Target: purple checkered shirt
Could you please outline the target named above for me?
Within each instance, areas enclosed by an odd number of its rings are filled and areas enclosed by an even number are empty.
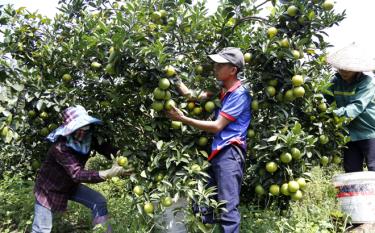
[[[98,171],[93,171],[85,170],[84,166],[90,156],[78,155],[75,151],[65,145],[65,139],[60,139],[51,146],[47,154],[47,157],[42,166],[38,174],[35,185],[34,192],[36,199],[41,205],[54,211],[62,211],[66,210],[69,197],[73,194],[79,183],[83,182],[86,183],[98,183],[104,181],[99,175]],[[110,144],[103,142],[100,146],[96,139],[94,138],[91,149],[98,152],[109,159],[111,154],[116,155],[117,149],[113,148]]]

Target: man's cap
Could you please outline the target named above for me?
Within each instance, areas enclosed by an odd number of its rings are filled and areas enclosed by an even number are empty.
[[[243,54],[240,49],[232,47],[229,47],[225,48],[218,53],[216,54],[209,55],[209,58],[215,62],[216,63],[230,63],[234,65],[240,69],[241,70],[243,69],[244,65],[244,58]]]

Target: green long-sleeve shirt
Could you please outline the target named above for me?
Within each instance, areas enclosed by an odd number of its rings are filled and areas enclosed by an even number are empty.
[[[375,138],[375,79],[367,75],[362,74],[351,83],[346,83],[339,74],[336,74],[332,81],[333,85],[331,87],[338,109],[333,111],[339,116],[345,116],[352,119],[348,125],[349,134],[351,141],[355,141]]]

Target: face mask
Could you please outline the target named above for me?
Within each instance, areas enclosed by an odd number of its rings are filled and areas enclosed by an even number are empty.
[[[73,137],[72,135],[67,136],[67,141],[66,145],[74,150],[79,153],[85,155],[89,153],[92,139],[92,132],[90,131],[90,127],[86,128],[87,126],[79,129],[73,133]]]

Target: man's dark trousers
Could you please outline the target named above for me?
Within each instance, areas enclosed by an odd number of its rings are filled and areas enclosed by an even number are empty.
[[[223,207],[227,210],[221,213],[218,220],[216,222],[212,213],[203,216],[203,221],[206,223],[219,223],[223,233],[238,233],[240,230],[240,223],[241,217],[238,208],[240,201],[240,193],[243,176],[244,166],[244,152],[238,146],[228,145],[221,150],[211,161],[211,165],[207,171],[210,176],[208,183],[208,187],[215,186],[217,187],[217,194],[216,199],[219,201],[227,201]]]

